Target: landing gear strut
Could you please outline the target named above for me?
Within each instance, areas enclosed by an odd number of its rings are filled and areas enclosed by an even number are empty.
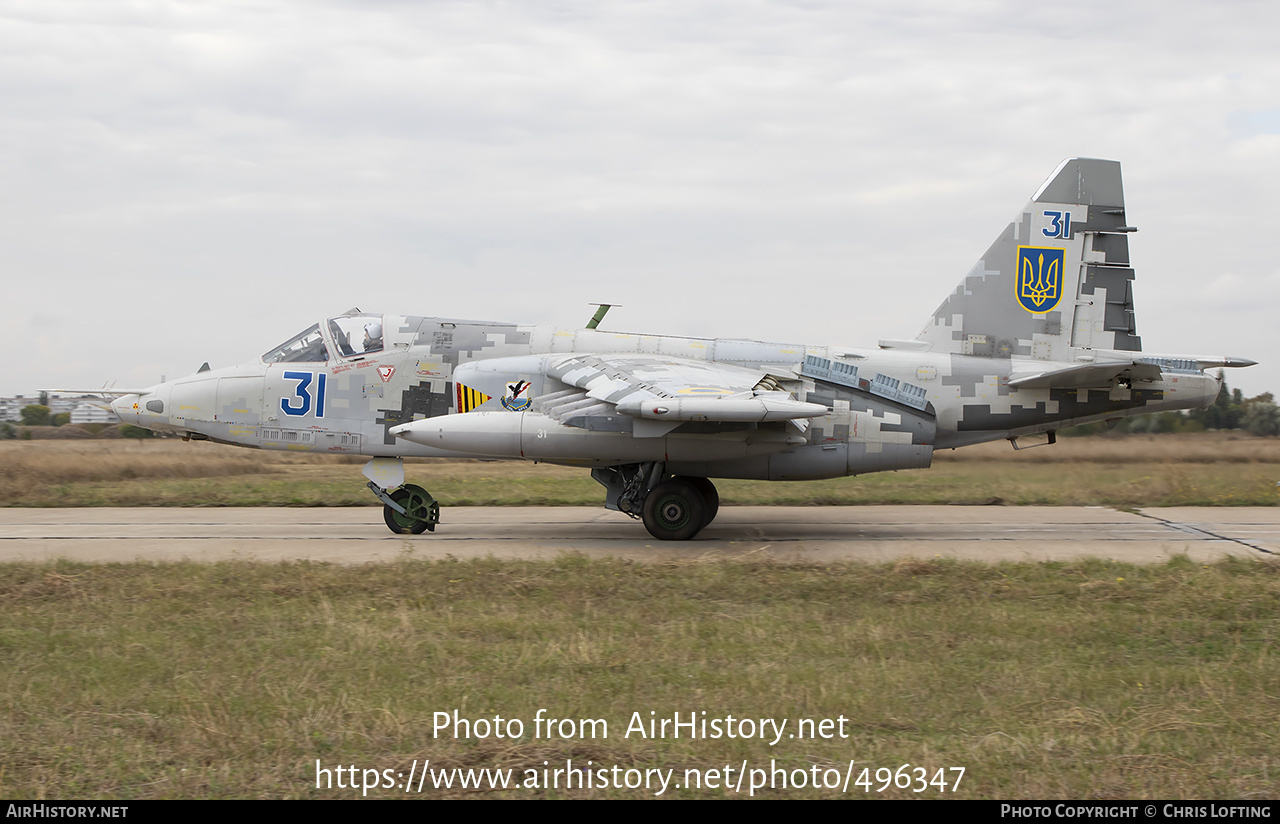
[[[433,531],[440,520],[440,505],[423,487],[404,483],[403,460],[396,458],[374,458],[365,466],[363,473],[369,480],[368,487],[384,504],[384,519],[389,529],[398,534],[420,534],[425,531]]]

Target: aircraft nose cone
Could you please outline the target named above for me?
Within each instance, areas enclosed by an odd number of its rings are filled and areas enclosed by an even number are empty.
[[[136,394],[121,396],[111,401],[111,407],[121,421],[128,423],[136,423],[138,418],[138,412],[141,402],[141,396]]]

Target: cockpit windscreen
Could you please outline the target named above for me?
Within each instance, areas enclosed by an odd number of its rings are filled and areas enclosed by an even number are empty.
[[[328,354],[318,324],[314,324],[306,330],[279,346],[263,354],[262,358],[265,363],[323,362],[328,360]]]

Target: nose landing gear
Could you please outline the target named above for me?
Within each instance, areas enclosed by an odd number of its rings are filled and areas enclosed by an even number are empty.
[[[403,461],[398,458],[373,458],[364,468],[363,473],[369,480],[368,487],[384,504],[384,520],[391,531],[398,534],[420,534],[425,531],[433,531],[440,520],[440,506],[427,490],[419,486],[404,483]]]

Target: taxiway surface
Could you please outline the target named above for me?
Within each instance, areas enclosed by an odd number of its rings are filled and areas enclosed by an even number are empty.
[[[435,533],[404,537],[387,531],[377,508],[144,508],[0,509],[0,561],[67,559],[93,562],[249,559],[268,561],[304,559],[344,563],[385,561],[399,557],[432,558],[458,557],[547,558],[567,552],[645,560],[662,560],[752,556],[799,562],[868,561],[936,557],[986,561],[1042,561],[1097,557],[1127,562],[1156,563],[1182,553],[1199,562],[1231,556],[1280,559],[1280,507],[1158,508],[1132,513],[1097,507],[860,506],[856,507],[723,507],[716,520],[691,542],[658,542],[628,516],[594,507],[454,507],[443,510],[444,520]]]

